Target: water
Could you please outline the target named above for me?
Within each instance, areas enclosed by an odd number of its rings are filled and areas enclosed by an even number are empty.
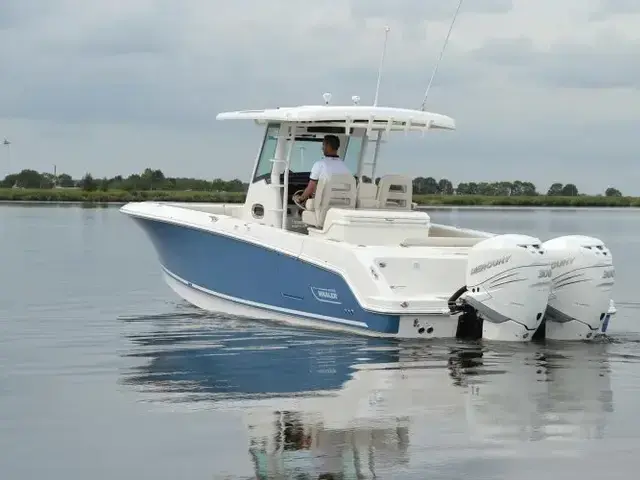
[[[256,471],[272,472],[270,478],[318,478],[322,474],[343,472],[343,478],[423,478],[527,479],[568,474],[582,478],[628,478],[640,466],[637,400],[640,390],[640,335],[634,273],[640,257],[640,211],[460,210],[433,210],[434,220],[500,232],[515,231],[547,238],[574,232],[598,236],[611,247],[617,271],[615,297],[619,311],[608,340],[593,344],[563,345],[519,345],[467,344],[453,341],[428,344],[389,342],[243,322],[203,314],[179,301],[162,282],[154,253],[142,232],[115,208],[1,205],[0,210],[1,271],[0,306],[0,479],[177,479],[256,478]]]

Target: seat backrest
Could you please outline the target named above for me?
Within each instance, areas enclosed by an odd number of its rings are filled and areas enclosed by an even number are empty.
[[[353,175],[349,174],[334,174],[330,176],[320,178],[318,182],[313,200],[313,212],[315,217],[313,223],[316,227],[321,228],[327,213],[330,208],[334,207],[346,209],[356,209],[356,181]]]
[[[365,183],[361,181],[357,186],[357,190],[356,207],[366,209],[374,209],[378,207],[377,196],[378,190],[378,186],[372,183]]]
[[[378,186],[378,204],[380,209],[392,209],[411,210],[412,198],[412,182],[411,178],[399,175],[387,175],[381,177]]]

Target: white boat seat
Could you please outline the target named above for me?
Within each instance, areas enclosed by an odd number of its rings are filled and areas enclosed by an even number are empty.
[[[335,207],[343,209],[356,209],[356,181],[352,174],[335,174],[328,177],[322,177],[318,182],[314,197],[307,200],[305,206],[306,210],[302,214],[302,220],[305,224],[319,228],[323,227],[324,221],[327,213],[330,208]]]
[[[378,191],[378,186],[372,183],[368,183],[360,182],[357,187],[356,207],[366,209],[374,209],[378,207],[377,195]]]
[[[409,177],[398,175],[387,175],[380,178],[378,186],[378,204],[380,209],[392,209],[411,210],[412,206],[412,181]]]

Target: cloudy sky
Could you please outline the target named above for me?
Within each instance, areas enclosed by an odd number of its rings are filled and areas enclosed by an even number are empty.
[[[250,122],[218,122],[214,116],[221,111],[323,102],[322,92],[331,91],[334,103],[349,102],[352,94],[372,103],[385,24],[391,27],[379,103],[418,109],[458,0],[271,0],[0,0],[0,137],[11,139],[11,169],[63,170],[77,177],[88,171],[97,176],[128,174],[150,167],[162,169],[168,175],[246,179],[255,156],[261,131]],[[427,103],[427,109],[455,117],[459,130],[405,138],[401,133],[385,147],[380,173],[396,172],[462,181],[531,180],[543,191],[553,182],[575,182],[581,191],[599,192],[612,185],[626,193],[640,195],[640,11],[638,0],[465,0]],[[1,155],[0,176],[6,174],[8,159],[6,148]]]

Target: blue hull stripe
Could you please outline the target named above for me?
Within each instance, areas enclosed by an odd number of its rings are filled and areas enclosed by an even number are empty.
[[[355,321],[309,314],[305,312],[292,310],[261,304],[249,301],[231,297],[210,291],[181,278],[169,271],[166,267],[162,266],[164,272],[175,280],[183,284],[188,287],[211,296],[230,301],[240,304],[269,311],[319,320],[338,323],[351,326],[363,328],[367,328],[367,324],[362,322]]]
[[[228,236],[155,220],[133,217],[149,237],[165,270],[187,283],[197,287],[207,293],[248,305],[294,315],[367,328],[376,332],[391,334],[398,333],[399,316],[364,310],[341,275],[300,259],[265,247]]]

